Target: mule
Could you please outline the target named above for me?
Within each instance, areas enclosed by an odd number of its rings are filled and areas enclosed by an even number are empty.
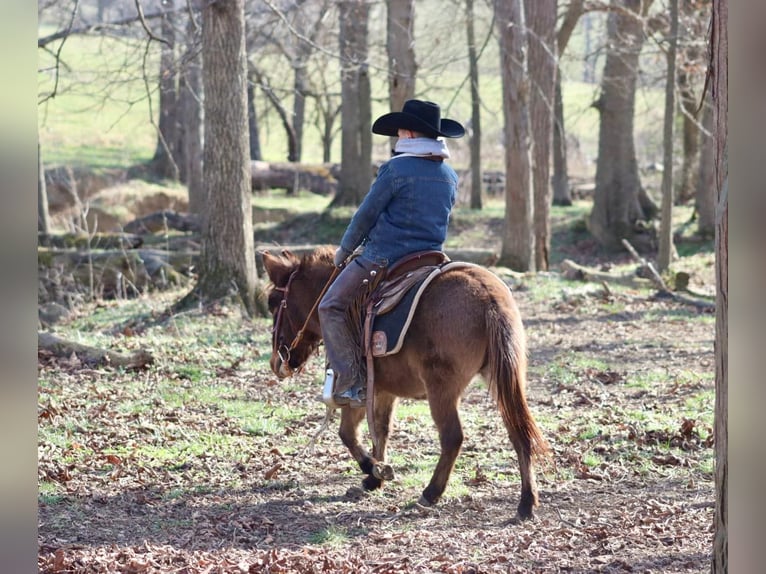
[[[386,461],[387,443],[398,398],[427,399],[439,435],[441,452],[431,479],[418,501],[424,505],[434,505],[444,492],[464,438],[458,407],[465,390],[477,374],[481,374],[487,382],[517,456],[521,479],[521,491],[517,519],[532,518],[539,501],[535,475],[535,460],[547,452],[547,445],[529,409],[525,395],[527,362],[526,336],[519,311],[509,288],[493,273],[479,266],[469,266],[443,272],[429,284],[413,317],[401,350],[396,354],[374,359],[374,442],[371,454],[360,443],[359,426],[365,415],[364,409],[341,408],[340,438],[366,476],[361,484],[367,491],[379,488],[394,475]],[[321,330],[315,306],[334,275],[333,248],[327,245],[300,258],[286,250],[279,255],[263,252],[264,267],[273,285],[267,303],[274,318],[271,370],[281,379],[302,368],[321,343]]]

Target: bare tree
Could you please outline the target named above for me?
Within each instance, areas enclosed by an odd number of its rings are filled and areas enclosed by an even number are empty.
[[[340,33],[339,37],[341,61],[342,102],[341,115],[342,140],[341,177],[336,194],[332,201],[331,206],[350,205],[358,205],[369,189],[371,178],[371,106],[370,83],[368,64],[368,31],[369,5],[366,0],[342,0],[339,4]]]
[[[197,23],[197,13],[191,12],[188,16],[186,36],[186,52],[184,58],[185,63],[179,82],[179,114],[181,121],[181,157],[183,162],[180,167],[181,181],[187,185],[189,201],[189,209],[191,213],[202,214],[208,201],[203,179],[203,150],[204,132],[202,62],[199,37],[201,32]]]
[[[557,0],[524,0],[524,16],[527,28],[528,54],[528,68],[530,87],[530,125],[533,136],[532,157],[534,201],[535,269],[541,271],[548,269],[550,246],[550,215],[551,195],[550,170],[555,80],[557,68],[556,26]]]
[[[534,230],[534,210],[530,147],[530,125],[528,99],[528,81],[526,53],[527,42],[523,13],[522,0],[494,0],[494,4],[499,35],[503,100],[506,175],[505,180],[505,190],[506,204],[500,263],[518,271],[533,271],[535,263]]]
[[[482,209],[482,176],[481,153],[481,138],[482,134],[481,125],[478,60],[478,55],[475,36],[474,9],[474,0],[466,0],[466,26],[468,49],[469,69],[471,100],[471,119],[469,133],[469,140],[471,163],[470,209]]]
[[[193,291],[180,305],[197,300],[210,301],[238,293],[247,311],[252,314],[256,313],[255,298],[256,276],[252,221],[250,167],[247,121],[247,98],[246,94],[247,72],[245,38],[244,0],[215,0],[204,5],[202,29],[203,41],[204,123],[205,138],[204,153],[204,180],[208,203],[203,219],[198,283]]]
[[[673,252],[672,223],[673,191],[673,129],[675,110],[676,67],[676,56],[678,40],[678,27],[679,19],[678,0],[670,0],[670,28],[668,40],[667,59],[667,71],[665,97],[665,110],[663,140],[663,147],[662,204],[659,251],[658,256],[658,267],[661,272],[669,268]]]
[[[628,239],[640,252],[654,248],[654,235],[645,223],[655,217],[657,209],[643,188],[639,177],[634,138],[635,95],[637,82],[639,57],[644,40],[644,21],[652,0],[611,0],[607,24],[608,44],[600,97],[593,105],[600,113],[599,142],[594,203],[589,219],[590,231],[601,245],[612,250],[623,250],[622,239]]]
[[[174,0],[164,0],[168,11],[161,16],[161,51],[159,80],[158,139],[152,163],[153,169],[160,176],[175,180],[180,179],[180,137],[179,133],[180,125],[178,114],[179,110],[178,102],[179,98],[175,30]]]
[[[553,204],[567,206],[572,204],[568,178],[567,150],[562,89],[561,82],[561,72],[558,66],[555,79],[554,100],[553,151],[553,174],[552,178]],[[558,52],[559,61],[584,10],[584,0],[573,0],[569,2],[556,35],[556,41]]]
[[[717,199],[716,220],[716,269],[717,285],[716,308],[716,342],[715,347],[716,369],[715,386],[716,390],[715,411],[715,455],[716,460],[715,479],[716,491],[712,572],[716,574],[728,572],[728,382],[728,161],[728,0],[714,0],[711,31],[712,45],[710,67],[715,108],[715,132],[716,150],[715,154]]]

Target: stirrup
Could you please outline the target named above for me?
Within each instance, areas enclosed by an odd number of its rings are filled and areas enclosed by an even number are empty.
[[[323,388],[322,401],[330,408],[335,409],[341,407],[334,401],[333,392],[335,384],[335,372],[329,367],[326,371],[326,375]]]

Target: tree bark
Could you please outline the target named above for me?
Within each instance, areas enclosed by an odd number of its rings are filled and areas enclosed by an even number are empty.
[[[347,205],[359,205],[369,189],[371,181],[371,172],[370,168],[372,155],[370,81],[368,70],[368,23],[370,7],[366,0],[345,0],[339,3],[340,32],[339,37],[341,61],[341,131],[341,170],[342,174],[337,193],[331,203],[332,207]]]
[[[247,119],[247,70],[245,40],[244,0],[219,0],[205,6],[203,10],[203,60],[205,135],[204,158],[204,180],[208,203],[203,218],[199,272],[199,278],[193,297],[205,301],[228,297],[234,285],[246,309],[251,315],[255,313],[255,289],[256,277],[251,206],[249,139]]]
[[[482,137],[480,105],[478,60],[475,36],[474,15],[474,5],[473,0],[466,0],[466,25],[469,65],[469,73],[471,85],[471,123],[469,133],[469,141],[471,164],[470,205],[471,209],[481,210],[483,205],[482,195],[481,135]]]
[[[633,135],[634,129],[635,94],[637,81],[639,56],[644,38],[643,19],[652,1],[628,0],[624,2],[612,0],[611,7],[622,9],[609,12],[607,23],[608,44],[600,97],[594,105],[600,112],[599,143],[594,203],[589,219],[590,231],[601,245],[610,250],[621,250],[623,238],[628,239],[640,252],[654,248],[654,238],[650,228],[642,223],[647,221],[654,209],[640,182]]]
[[[670,268],[673,253],[672,216],[674,199],[673,178],[673,143],[675,105],[676,69],[676,55],[678,40],[678,0],[670,0],[670,22],[669,43],[666,55],[667,59],[667,75],[666,79],[663,144],[662,204],[658,265],[660,273]]]
[[[712,570],[713,574],[728,572],[728,184],[728,0],[714,0],[711,29],[712,45],[710,68],[715,108],[716,150],[715,154],[717,199],[716,220],[716,274],[717,280],[716,333],[715,356],[716,360],[715,439],[716,466],[715,475],[716,494],[714,523],[715,531],[713,546]]]
[[[534,210],[530,147],[530,125],[528,101],[529,81],[527,70],[526,50],[527,42],[521,0],[494,0],[499,35],[503,97],[506,178],[505,183],[506,204],[500,264],[517,271],[533,271],[535,263],[534,228]]]
[[[524,0],[524,17],[528,31],[528,61],[529,81],[531,89],[530,100],[530,128],[533,135],[532,157],[533,163],[534,222],[535,268],[538,271],[548,270],[551,237],[550,216],[551,195],[550,172],[552,133],[557,62],[556,28],[557,0]]]

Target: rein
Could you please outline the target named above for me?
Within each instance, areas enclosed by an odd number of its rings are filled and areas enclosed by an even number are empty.
[[[289,364],[290,354],[302,340],[307,327],[325,293],[340,271],[340,267],[334,267],[331,275],[316,299],[301,328],[297,332],[289,346],[278,344],[277,335],[280,331],[283,316],[288,304],[288,298],[291,284],[299,269],[292,272],[285,287],[275,289],[284,293],[276,317],[273,332],[273,353],[279,356],[280,360],[286,367],[291,376],[294,372]],[[294,331],[294,326],[288,314],[287,319]],[[283,356],[283,349],[285,353]]]

